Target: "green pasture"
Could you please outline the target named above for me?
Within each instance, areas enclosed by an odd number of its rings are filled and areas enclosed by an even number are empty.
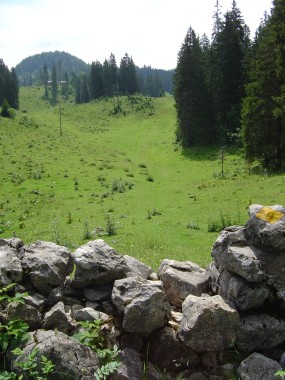
[[[284,186],[285,175],[269,175],[256,166],[249,169],[243,159],[235,151],[225,148],[224,176],[221,176],[221,165],[220,148],[195,148],[184,151],[175,144],[175,111],[173,98],[169,96],[157,99],[136,96],[102,100],[83,105],[76,105],[71,101],[62,102],[62,136],[60,130],[59,106],[53,106],[43,99],[43,87],[20,88],[20,108],[14,119],[0,118],[0,238],[8,238],[14,236],[20,237],[27,244],[40,240],[52,241],[69,247],[72,251],[77,247],[94,238],[102,238],[120,253],[133,256],[157,269],[162,259],[190,260],[204,267],[211,261],[211,247],[218,235],[220,225],[243,224],[247,221],[247,208],[250,203],[258,203],[266,205],[285,204]],[[114,114],[114,108],[118,100],[122,112]]]

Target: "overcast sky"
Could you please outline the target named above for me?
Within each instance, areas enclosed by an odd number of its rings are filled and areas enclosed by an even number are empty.
[[[26,57],[46,51],[65,51],[89,63],[96,60],[103,62],[105,58],[109,58],[110,54],[114,52],[118,66],[122,57],[127,53],[131,56],[137,66],[150,65],[154,68],[171,69],[176,66],[178,52],[190,25],[198,35],[205,33],[210,39],[212,31],[215,0],[87,0],[0,0],[0,56],[10,68],[21,62]],[[272,7],[272,0],[237,0],[237,4],[253,36],[266,10],[269,14]],[[232,0],[220,0],[222,14],[231,9]]]

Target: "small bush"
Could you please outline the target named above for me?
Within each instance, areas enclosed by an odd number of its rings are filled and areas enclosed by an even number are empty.
[[[114,178],[112,184],[112,192],[116,192],[121,193],[125,192],[126,188],[125,189],[125,185],[121,179]]]
[[[106,231],[108,236],[113,236],[117,234],[117,233],[115,225],[114,218],[112,217],[108,214],[106,216],[107,225],[106,226]]]
[[[6,98],[5,98],[2,105],[1,111],[1,115],[2,117],[6,117],[9,118],[10,116],[10,111],[9,113],[10,106]]]
[[[198,225],[195,223],[190,223],[186,226],[188,229],[199,230],[200,229],[199,225]]]
[[[208,232],[220,232],[227,227],[240,224],[240,215],[238,212],[237,216],[234,217],[229,215],[230,214],[225,214],[221,212],[219,218],[210,220],[208,222]]]

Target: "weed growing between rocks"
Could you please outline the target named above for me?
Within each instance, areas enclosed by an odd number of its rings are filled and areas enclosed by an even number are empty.
[[[16,367],[21,367],[21,375],[19,376],[11,370],[11,364],[7,360],[8,354],[11,353],[15,356],[18,356],[24,353],[19,347],[20,344],[29,340],[28,331],[29,327],[28,324],[20,320],[11,320],[5,324],[0,322],[0,353],[1,361],[0,380],[22,380],[25,378],[39,380],[45,380],[49,379],[49,375],[54,372],[54,365],[51,360],[47,359],[45,356],[37,357],[38,351],[36,348],[23,360],[16,363]],[[15,301],[21,303],[25,303],[24,298],[28,293],[20,293],[16,292],[14,296],[10,296],[9,292],[16,284],[12,283],[6,287],[0,289],[0,302],[6,302],[10,303]]]
[[[96,380],[106,380],[110,374],[114,373],[114,372],[118,367],[120,363],[118,358],[119,350],[115,344],[111,349],[106,347],[106,342],[101,332],[100,326],[104,323],[100,320],[95,320],[92,322],[87,321],[85,322],[80,322],[83,329],[74,335],[73,334],[73,339],[74,338],[84,345],[90,348],[95,352],[96,352],[99,358],[101,367],[98,370],[96,374],[94,374]]]

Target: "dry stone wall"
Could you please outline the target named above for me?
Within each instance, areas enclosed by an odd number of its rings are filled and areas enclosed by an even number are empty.
[[[66,379],[92,379],[99,367],[99,358],[91,349],[75,341],[72,336],[79,328],[79,322],[100,319],[109,346],[116,344],[120,347],[121,365],[110,378],[114,380],[159,379],[176,379],[180,373],[185,380],[229,380],[238,375],[241,380],[276,379],[275,372],[285,367],[285,208],[280,205],[271,206],[251,205],[249,211],[249,219],[245,226],[231,226],[221,232],[212,249],[212,263],[205,269],[189,261],[183,262],[165,259],[155,274],[151,268],[132,257],[120,255],[101,239],[88,242],[72,253],[66,248],[50,242],[39,241],[27,246],[19,238],[0,239],[0,286],[4,287],[12,283],[17,283],[11,292],[27,292],[24,303],[2,301],[0,307],[0,321],[3,325],[13,318],[23,319],[30,327],[30,341],[23,347],[25,356],[37,347],[39,356],[44,355],[53,361],[58,374],[64,373]],[[17,371],[17,357],[11,360],[11,368]],[[54,374],[53,379],[62,379],[61,375]]]

